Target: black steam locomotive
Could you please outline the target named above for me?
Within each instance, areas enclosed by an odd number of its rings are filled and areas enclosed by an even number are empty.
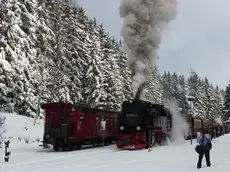
[[[129,148],[136,149],[141,149],[150,147],[156,143],[161,144],[171,134],[172,122],[172,115],[169,110],[164,107],[164,105],[155,104],[149,103],[151,102],[136,99],[133,101],[127,101],[123,102],[122,106],[122,110],[118,122],[118,131],[119,129],[117,141],[116,143],[118,148],[129,149]]]

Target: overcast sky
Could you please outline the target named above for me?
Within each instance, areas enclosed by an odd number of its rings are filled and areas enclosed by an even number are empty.
[[[162,43],[158,52],[160,57],[157,64],[162,74],[163,70],[167,70],[188,76],[192,68],[199,76],[203,77],[207,76],[210,81],[215,85],[225,88],[230,80],[230,0],[177,0],[178,4],[178,13],[177,17],[169,26],[165,32],[164,30]],[[122,25],[122,21],[119,16],[118,8],[120,4],[121,0],[78,0],[78,3],[86,9],[87,14],[91,17],[96,17],[99,23],[103,23],[106,29],[110,34],[111,36],[115,36],[116,38],[121,39],[120,32]]]

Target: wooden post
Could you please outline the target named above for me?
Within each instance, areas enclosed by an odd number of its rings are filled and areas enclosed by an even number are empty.
[[[151,148],[151,130],[149,128],[149,148]]]
[[[103,135],[103,149],[104,147],[104,133]]]
[[[202,132],[204,130],[203,125],[203,119],[201,119],[201,126]]]
[[[192,146],[192,142],[194,130],[194,118],[192,116],[191,121],[191,144]]]

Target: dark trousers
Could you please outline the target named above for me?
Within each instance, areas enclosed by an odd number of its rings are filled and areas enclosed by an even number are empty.
[[[199,159],[197,164],[197,168],[201,168],[202,160],[204,155],[205,155],[206,163],[209,168],[211,166],[210,159],[210,151],[205,151],[207,152],[203,152],[199,154]]]

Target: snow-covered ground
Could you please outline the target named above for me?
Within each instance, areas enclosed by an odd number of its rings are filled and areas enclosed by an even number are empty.
[[[176,145],[172,144],[168,146],[157,147],[153,148],[151,152],[147,150],[133,151],[121,151],[117,149],[115,145],[102,148],[93,148],[70,152],[55,152],[51,149],[44,149],[36,142],[29,144],[22,142],[13,143],[10,147],[12,153],[10,157],[10,162],[6,163],[4,161],[4,150],[0,148],[0,172],[61,172],[65,171],[72,172],[139,172],[143,171],[145,172],[149,171],[164,172],[194,172],[199,170],[196,167],[198,156],[194,149],[196,145],[195,142],[192,146],[189,141]],[[230,135],[227,134],[218,138],[213,141],[213,148],[211,151],[211,157],[212,167],[206,167],[205,160],[203,158],[203,168],[198,171],[205,172],[228,172],[230,168]],[[35,135],[39,137],[38,131],[42,131],[42,124],[40,130],[25,130],[32,133],[25,134],[31,137]],[[15,124],[11,123],[11,128],[18,127],[19,119],[15,121],[16,117],[11,116],[13,121],[18,122]],[[27,125],[29,120],[25,118],[25,122],[21,121],[20,122]],[[15,133],[11,133],[12,137]],[[17,137],[20,133],[16,133]],[[15,132],[22,128],[20,127]],[[22,135],[25,135],[23,131]],[[35,131],[37,134],[33,134]]]
[[[44,123],[43,120],[38,120],[36,121],[36,125],[34,125],[34,119],[12,113],[1,113],[2,116],[6,117],[4,125],[4,128],[5,132],[3,136],[5,140],[10,140],[10,142],[16,146],[18,142],[19,143],[21,144],[24,143],[34,143],[42,140],[43,134],[44,126],[43,128]]]

